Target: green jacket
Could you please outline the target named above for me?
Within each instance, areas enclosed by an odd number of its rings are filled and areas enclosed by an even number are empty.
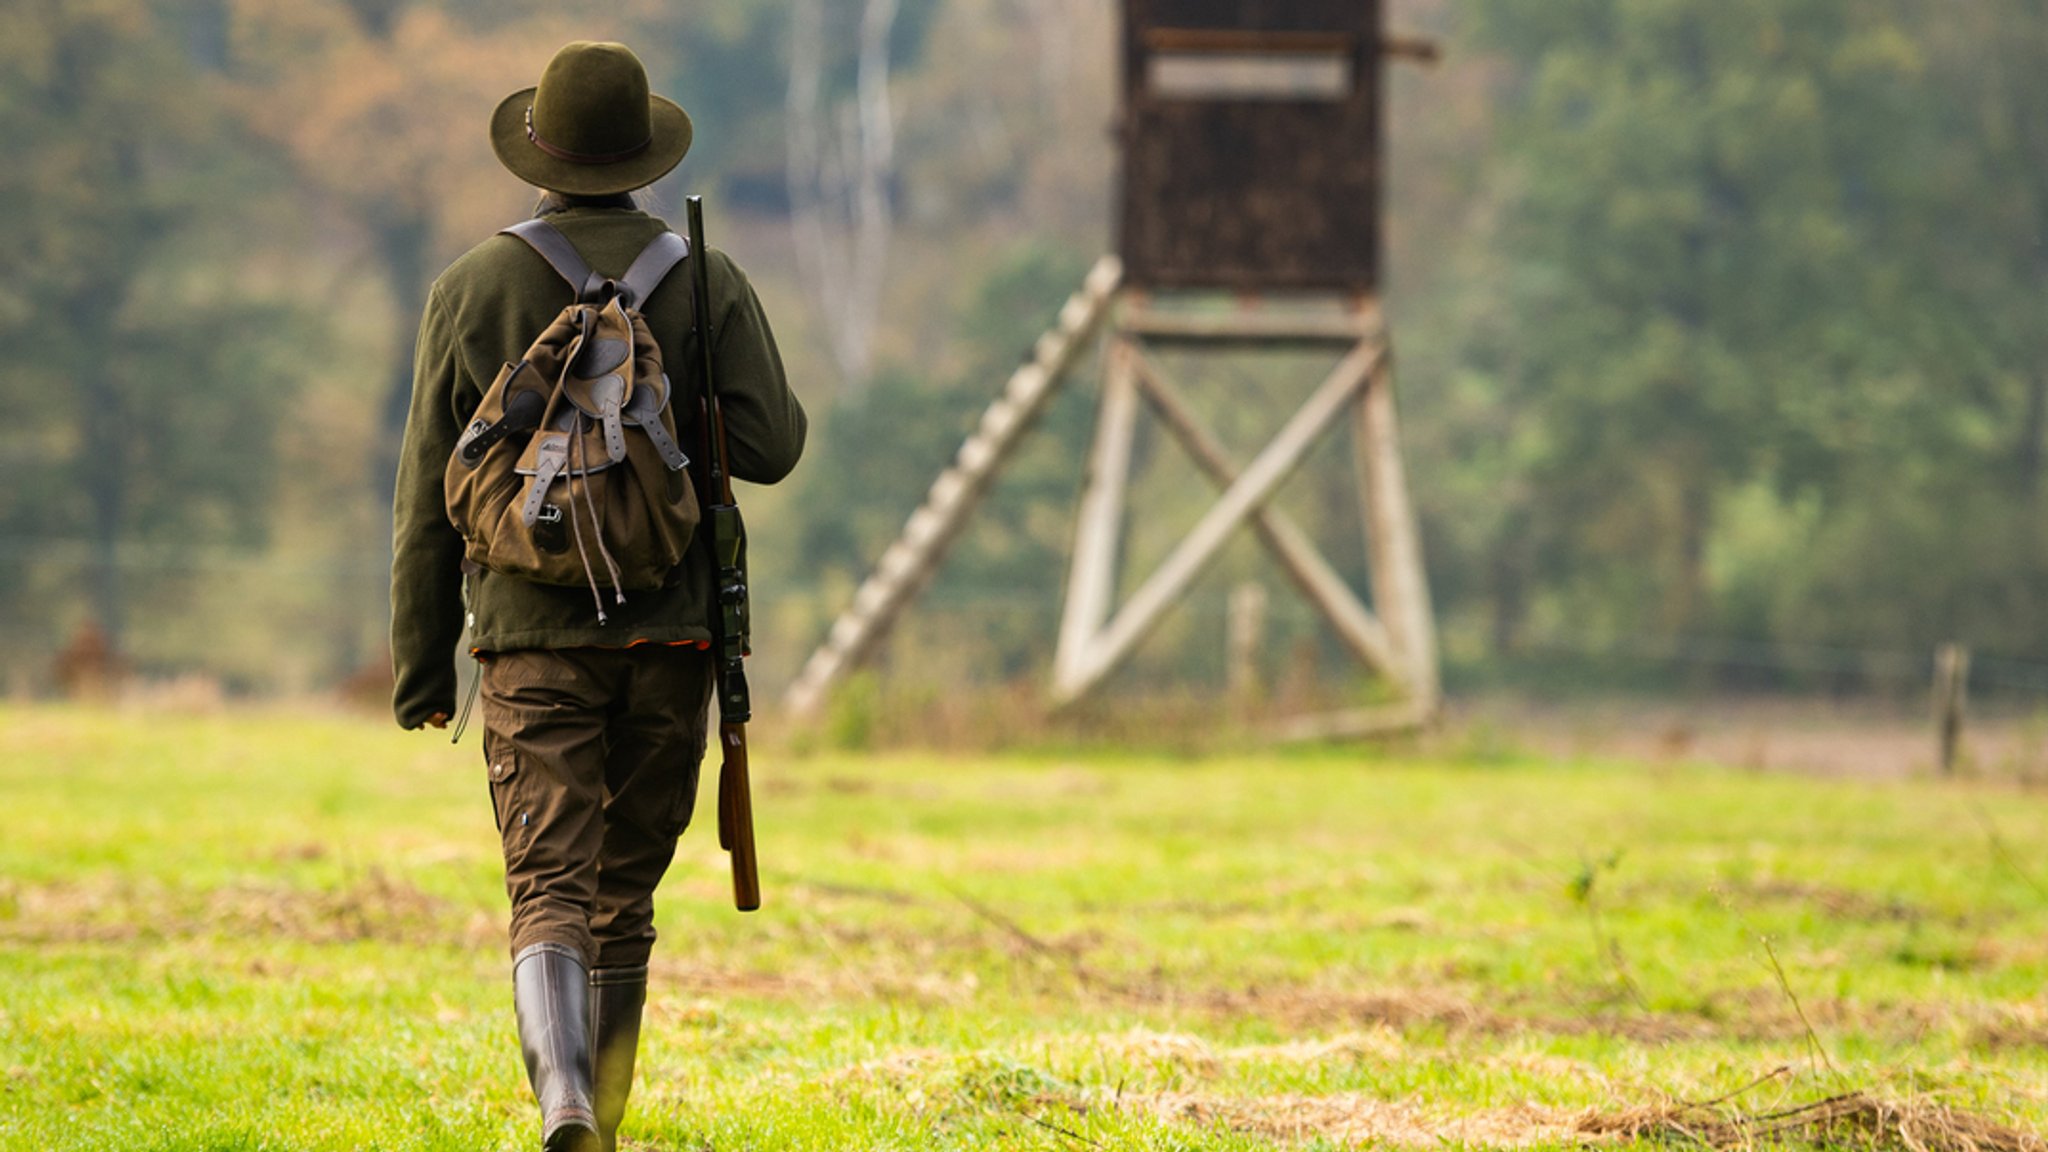
[[[419,728],[434,712],[453,714],[457,692],[455,652],[464,627],[463,542],[446,517],[442,475],[458,437],[502,364],[515,361],[570,299],[569,288],[538,254],[516,237],[495,235],[453,262],[432,287],[419,332],[413,392],[400,458],[395,501],[391,640],[396,680],[393,711],[402,727]],[[545,586],[489,572],[473,578],[471,648],[482,651],[708,641],[710,564],[702,540],[687,553],[676,581],[659,590],[626,593],[626,603],[608,608],[609,623],[598,625],[588,588]],[[743,270],[713,248],[707,253],[715,368],[728,437],[728,462],[733,477],[756,483],[777,483],[795,466],[804,445],[807,418],[790,389],[767,319]],[[677,386],[675,409],[680,444],[695,461],[703,452],[694,394],[694,346],[684,264],[678,267],[642,308]],[[548,216],[597,272],[616,277],[666,223],[636,210],[612,207],[573,207]]]

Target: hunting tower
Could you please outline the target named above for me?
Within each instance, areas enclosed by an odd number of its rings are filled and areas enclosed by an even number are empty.
[[[1346,649],[1394,686],[1397,703],[1384,709],[1304,720],[1299,733],[1362,732],[1425,722],[1439,696],[1435,637],[1417,533],[1401,459],[1388,337],[1378,304],[1384,63],[1391,54],[1433,58],[1432,47],[1383,35],[1379,0],[1123,0],[1117,255],[1103,258],[1004,388],[795,681],[789,702],[797,713],[813,711],[839,676],[868,654],[925,584],[1034,420],[1097,334],[1107,329],[1103,378],[1055,654],[1051,696],[1060,705],[1086,696],[1123,662],[1240,529],[1249,527]],[[1152,354],[1168,346],[1195,356],[1214,350],[1327,353],[1336,364],[1262,449],[1243,463],[1215,436]],[[1134,442],[1141,410],[1147,408],[1219,492],[1208,511],[1118,608],[1113,604]],[[1349,428],[1375,603],[1369,609],[1303,530],[1270,502],[1326,432]]]

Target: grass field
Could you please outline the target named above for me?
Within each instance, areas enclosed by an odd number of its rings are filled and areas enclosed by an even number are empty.
[[[761,754],[756,778],[766,910],[736,915],[708,824],[692,829],[661,896],[649,1043],[625,1137],[634,1149],[1253,1148],[1743,1145],[2036,1149],[2048,1115],[2048,796],[1979,783],[1825,781],[1711,769],[1493,756],[1451,763],[1347,750],[1181,760],[1090,752],[1010,758]],[[0,1149],[512,1149],[537,1143],[512,1031],[502,895],[482,763],[475,749],[353,718],[236,713],[202,716],[0,708]]]

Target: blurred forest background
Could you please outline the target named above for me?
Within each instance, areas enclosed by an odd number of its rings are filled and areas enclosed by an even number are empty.
[[[807,463],[781,488],[743,494],[756,537],[758,681],[773,692],[793,673],[1018,358],[1112,238],[1115,7],[1106,0],[623,0],[583,14],[525,0],[4,0],[0,24],[0,643],[8,692],[52,692],[96,634],[139,676],[201,676],[236,695],[305,695],[375,680],[383,663],[392,461],[424,288],[448,259],[531,209],[533,196],[491,158],[486,116],[570,38],[623,38],[697,121],[696,150],[654,193],[661,210],[703,192],[712,236],[755,275],[814,425]],[[2048,695],[2048,16],[2037,0],[1391,0],[1390,26],[1441,40],[1443,64],[1390,67],[1388,274],[1409,465],[1453,690],[1533,684],[1877,693],[1920,687],[1937,641],[1969,643],[1979,691]],[[1094,396],[1080,376],[883,660],[884,673],[938,685],[1035,683],[1047,661]],[[1221,683],[1226,594],[1264,571],[1249,543],[1228,554],[1122,683]],[[1282,502],[1365,583],[1350,473],[1339,445],[1320,454]],[[1294,382],[1249,362],[1216,366],[1201,383],[1217,424],[1247,446],[1292,407]],[[1205,495],[1151,451],[1128,554],[1141,574]],[[1346,665],[1277,580],[1268,670],[1275,683],[1325,680]]]

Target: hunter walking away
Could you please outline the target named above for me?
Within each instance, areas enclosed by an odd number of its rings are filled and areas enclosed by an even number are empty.
[[[650,92],[642,62],[620,43],[572,42],[555,55],[536,84],[504,99],[488,127],[503,166],[544,194],[535,216],[481,242],[435,280],[423,315],[397,485],[392,589],[396,719],[404,728],[444,727],[457,710],[453,654],[464,632],[477,663],[488,787],[504,853],[514,1005],[523,1054],[548,1152],[612,1150],[631,1090],[655,933],[653,895],[692,816],[713,696],[721,708],[720,841],[733,849],[737,900],[756,906],[745,786],[745,547],[730,479],[775,484],[797,464],[807,429],[760,302],[741,268],[723,253],[683,240],[631,196],[672,170],[690,148],[694,124],[681,106]]]
[[[0,1109],[0,1152],[963,1152],[1398,1150],[2048,1152],[2048,169],[2048,9],[2043,0],[733,0],[576,6],[405,0],[59,0],[0,16],[0,253]]]

